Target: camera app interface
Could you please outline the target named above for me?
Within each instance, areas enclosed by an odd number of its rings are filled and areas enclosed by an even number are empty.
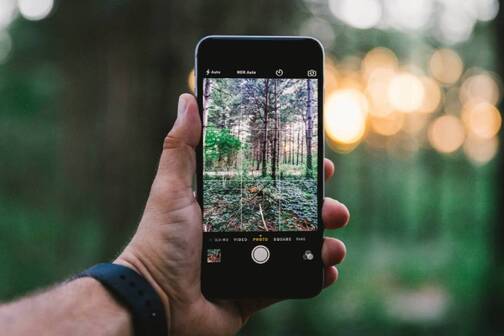
[[[277,78],[232,78],[204,77],[203,82],[203,219],[204,231],[208,233],[241,232],[259,233],[276,232],[300,232],[317,230],[318,218],[317,188],[318,154],[318,82],[309,71],[306,78],[282,78],[284,72],[280,69],[271,74]],[[208,262],[220,262],[220,251],[211,250],[208,255]]]

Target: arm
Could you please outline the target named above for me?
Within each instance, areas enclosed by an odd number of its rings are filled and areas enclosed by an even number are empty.
[[[132,325],[130,317],[126,309],[121,306],[107,291],[100,283],[91,278],[81,278],[55,287],[44,292],[32,295],[12,303],[0,306],[0,329],[3,335],[29,336],[34,335],[94,335],[99,336],[132,335]]]
[[[192,95],[184,94],[179,99],[178,116],[174,126],[165,139],[159,165],[141,221],[133,238],[115,262],[132,269],[144,277],[159,295],[165,307],[171,335],[235,335],[253,313],[275,302],[271,300],[208,301],[202,294],[200,284],[200,263],[202,244],[202,222],[201,209],[192,192],[192,181],[196,168],[195,148],[200,141],[201,125],[196,101]],[[57,286],[41,294],[31,296],[10,304],[0,306],[0,330],[2,334],[13,336],[24,335],[132,335],[132,322],[128,312],[112,298],[101,284],[91,278],[84,278]],[[325,267],[325,287],[337,280],[338,273],[335,265],[342,261],[346,252],[344,244],[337,239],[325,237],[322,249],[322,257]],[[350,214],[344,205],[330,198],[325,198],[322,210],[322,220],[326,229],[334,229],[346,225]],[[326,180],[334,174],[334,165],[327,159],[324,164]]]

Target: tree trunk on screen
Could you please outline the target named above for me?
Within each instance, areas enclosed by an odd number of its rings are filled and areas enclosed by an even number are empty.
[[[271,148],[271,176],[273,180],[274,186],[276,186],[277,163],[278,155],[277,149],[278,149],[277,143],[278,141],[278,135],[279,119],[277,103],[277,80],[274,80],[274,103],[273,108],[274,114],[273,114],[275,122],[274,129],[273,140]]]
[[[267,150],[268,130],[269,100],[269,79],[265,79],[264,97],[265,101],[264,106],[264,114],[263,121],[264,119],[263,125],[264,129],[263,129],[262,152],[262,175],[264,178],[267,174]]]
[[[304,164],[304,155],[305,145],[304,147],[305,142],[303,138],[304,124],[303,124],[301,129],[300,132],[301,136],[300,145],[300,163],[303,164]]]
[[[210,96],[211,82],[208,78],[204,78],[203,95],[203,126],[207,126],[208,112],[208,101]]]
[[[312,89],[311,80],[307,79],[307,96],[306,119],[306,177],[312,177],[312,141],[313,127],[312,94]]]

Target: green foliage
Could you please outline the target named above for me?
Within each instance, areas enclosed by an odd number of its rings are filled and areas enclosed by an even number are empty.
[[[210,128],[206,130],[205,139],[205,161],[209,166],[213,166],[216,162],[220,162],[225,158],[229,160],[236,155],[241,147],[241,143],[239,138],[231,134],[229,129],[218,129]]]
[[[205,175],[204,190],[204,219],[208,231],[311,231],[317,229],[317,180],[282,179],[274,181],[270,179],[256,178],[250,178],[244,179],[240,176],[229,179],[215,178]]]

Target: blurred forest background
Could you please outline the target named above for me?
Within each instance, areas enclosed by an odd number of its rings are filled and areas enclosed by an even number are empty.
[[[500,105],[503,50],[499,38],[504,34],[501,6],[497,0],[326,0],[232,1],[92,0],[88,1],[0,0],[0,300],[7,300],[63,278],[94,263],[113,258],[133,232],[143,208],[158,159],[162,139],[174,120],[178,94],[191,88],[194,45],[206,34],[313,35],[326,46],[326,112],[327,154],[337,165],[336,177],[327,187],[327,194],[347,203],[352,212],[352,225],[335,235],[345,240],[350,254],[340,269],[340,282],[313,300],[283,302],[255,316],[244,329],[242,335],[360,335],[364,334],[411,335],[503,335],[504,302],[504,230],[502,224],[502,141]]]

